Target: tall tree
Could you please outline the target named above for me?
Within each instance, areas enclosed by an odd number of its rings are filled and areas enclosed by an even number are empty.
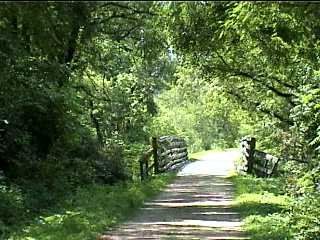
[[[171,2],[166,5],[168,13],[168,26],[176,51],[183,56],[186,63],[198,66],[207,79],[219,79],[218,83],[231,97],[236,99],[241,105],[253,112],[262,113],[278,122],[279,127],[287,131],[298,124],[292,117],[293,109],[299,105],[298,96],[305,95],[305,86],[315,89],[319,88],[316,71],[318,70],[319,48],[319,4],[309,3],[278,2],[270,3],[234,2],[199,2],[177,3]],[[311,135],[315,130],[315,126],[308,130]]]

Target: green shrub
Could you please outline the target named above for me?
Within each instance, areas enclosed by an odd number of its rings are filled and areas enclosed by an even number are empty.
[[[94,163],[94,167],[96,170],[96,176],[98,181],[105,183],[112,184],[118,181],[123,181],[129,179],[129,174],[126,161],[124,157],[124,151],[122,146],[115,144],[110,145],[102,150],[100,150],[98,154],[96,154]]]
[[[290,219],[288,215],[284,214],[277,213],[273,213],[265,216],[255,215],[248,216],[245,220],[245,229],[250,235],[251,239],[256,240],[266,240],[264,239],[273,240],[289,240],[293,238],[290,232],[289,225]]]
[[[58,240],[62,239],[75,240],[88,240],[95,239],[97,235],[125,219],[135,211],[138,207],[142,205],[144,200],[157,192],[165,186],[169,181],[173,179],[174,175],[170,174],[155,177],[143,182],[118,183],[112,186],[108,185],[92,184],[85,187],[80,187],[72,194],[70,194],[60,207],[51,213],[42,214],[42,216],[36,218],[33,223],[23,227],[20,231],[11,232],[9,240]]]
[[[320,200],[319,202],[320,197],[320,193],[315,193],[311,194],[307,194],[303,196],[297,198],[292,204],[290,214],[290,223],[294,237],[294,239],[299,240],[313,240],[320,239]]]
[[[148,145],[140,143],[136,143],[134,144],[128,144],[124,150],[124,159],[125,157],[127,163],[128,169],[130,172],[130,176],[132,180],[136,180],[140,179],[140,168],[139,161],[141,157],[150,147],[150,145]]]
[[[233,208],[240,213],[244,220],[244,228],[252,240],[262,240],[266,239],[277,240],[287,240],[292,239],[290,233],[291,235],[288,225],[290,218],[287,214],[289,208],[290,198],[284,195],[284,180],[281,178],[260,178],[246,175],[242,176],[236,175],[231,177],[232,182],[235,184],[236,190],[236,199]]]
[[[4,184],[0,182],[0,229],[1,227],[0,232],[5,231],[6,228],[5,225],[10,225],[15,224],[20,221],[24,219],[26,213],[25,211],[23,197],[21,190],[18,187],[14,186],[7,186]]]
[[[285,178],[281,177],[273,178],[257,178],[250,176],[234,176],[230,178],[236,186],[236,201],[234,207],[245,219],[245,229],[253,240],[271,239],[278,240],[320,240],[320,193],[314,188],[314,180],[318,179],[317,169],[305,172],[301,171],[301,166],[295,166],[287,165],[292,169],[296,169],[297,172],[293,171],[293,176],[287,180],[290,184],[290,195],[286,195],[287,186],[285,189],[286,183]]]

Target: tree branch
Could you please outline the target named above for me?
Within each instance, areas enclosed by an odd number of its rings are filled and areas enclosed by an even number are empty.
[[[294,97],[294,94],[281,92],[281,91],[272,86],[267,84],[266,82],[263,82],[257,78],[260,77],[269,78],[273,80],[274,80],[278,83],[288,88],[293,89],[294,87],[293,85],[286,83],[280,80],[273,76],[267,76],[264,74],[259,74],[256,76],[254,76],[248,73],[244,72],[240,70],[236,70],[229,65],[226,61],[219,53],[218,51],[214,51],[216,54],[227,68],[228,68],[230,72],[234,72],[236,73],[230,76],[243,76],[249,78],[254,81],[257,82],[258,82],[266,87],[280,97],[284,97],[290,104],[294,106],[295,105],[291,98]]]
[[[134,26],[129,29],[123,34],[119,36],[117,36],[116,35],[115,40],[119,42],[120,41],[128,37],[130,36],[128,35],[131,35],[134,31],[140,27],[140,25],[135,25],[137,26]]]
[[[280,84],[288,88],[293,89],[294,89],[294,86],[288,83],[284,82],[277,78],[273,76],[268,76],[260,75],[266,78],[270,78],[274,80]]]
[[[290,104],[294,106],[294,104],[292,100],[290,98],[294,97],[294,95],[290,93],[286,93],[282,92],[274,87],[270,85],[266,84],[267,83],[260,80],[255,76],[253,76],[248,73],[240,71],[237,72],[237,73],[230,75],[233,76],[241,76],[249,78],[252,80],[261,84],[273,92],[277,95],[281,97],[286,98],[286,99]]]
[[[83,85],[78,85],[73,87],[77,90],[82,90],[82,91],[93,99],[95,99],[99,101],[103,101],[110,102],[112,101],[106,97],[106,96],[102,98],[99,97],[90,92],[90,90],[85,87],[87,86]]]
[[[134,21],[140,20],[137,18],[133,17],[133,14],[123,14],[125,13],[119,14],[115,14],[115,13],[110,16],[106,18],[97,18],[93,19],[93,23],[90,24],[96,25],[99,24],[108,23],[110,20],[119,18],[119,19],[123,18],[121,19],[126,19]]]
[[[108,2],[104,4],[100,7],[111,6],[116,7],[131,11],[134,13],[139,14],[146,14],[152,16],[157,16],[157,14],[147,11],[143,11],[136,9],[133,8],[128,6],[128,5],[121,4],[118,2]]]
[[[220,59],[224,64],[225,65],[229,68],[231,69],[230,66],[225,60],[219,53],[219,52],[214,50],[214,51]]]
[[[288,125],[293,126],[294,122],[288,119],[287,119],[279,114],[268,109],[261,107],[261,105],[259,102],[249,101],[248,99],[244,99],[244,98],[240,96],[241,95],[233,91],[227,90],[226,92],[231,95],[236,97],[242,104],[244,106],[243,102],[244,103],[248,103],[250,107],[254,107],[256,111],[257,109],[257,108],[262,112],[273,117],[274,117],[282,122],[286,123]]]

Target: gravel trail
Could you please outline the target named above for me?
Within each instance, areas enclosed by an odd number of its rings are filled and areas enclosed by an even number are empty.
[[[186,240],[193,239],[248,239],[241,230],[241,220],[237,212],[234,212],[231,207],[233,196],[234,188],[231,182],[225,178],[234,166],[234,160],[239,155],[239,151],[227,151],[223,152],[211,153],[201,158],[201,160],[193,162],[184,167],[179,173],[175,181],[154,198],[146,202],[142,208],[130,219],[104,235],[105,239],[115,240],[122,239],[162,239],[167,240],[182,239]]]

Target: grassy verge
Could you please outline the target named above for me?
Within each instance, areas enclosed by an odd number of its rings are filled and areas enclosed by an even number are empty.
[[[155,177],[143,183],[124,183],[112,186],[98,185],[92,185],[85,188],[81,188],[71,197],[66,200],[56,213],[42,216],[35,220],[31,225],[23,227],[19,232],[11,234],[10,240],[59,240],[63,239],[74,240],[78,240],[95,239],[98,234],[104,231],[127,218],[139,207],[143,204],[144,200],[152,196],[158,192],[170,182],[174,178],[174,174],[168,174]]]
[[[239,212],[244,219],[244,227],[248,234],[252,240],[272,239],[277,240],[292,239],[288,225],[290,220],[288,213],[292,199],[284,195],[284,188],[282,178],[258,178],[251,176],[244,176],[234,175],[230,177],[236,188],[236,197],[234,205],[235,211]]]

